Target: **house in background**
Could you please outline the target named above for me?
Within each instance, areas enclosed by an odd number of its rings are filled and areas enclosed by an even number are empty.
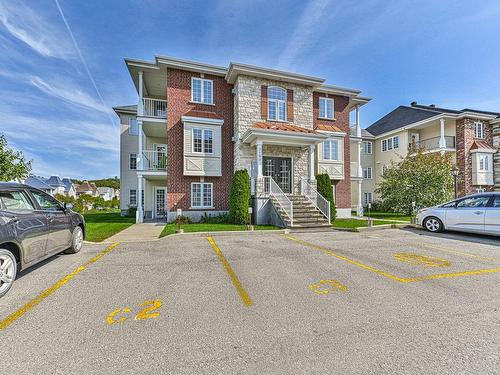
[[[81,196],[82,194],[86,194],[91,196],[94,197],[98,196],[97,188],[94,183],[84,180],[81,184],[77,185],[76,189],[76,193],[77,197]]]
[[[58,194],[65,195],[66,193],[66,187],[62,180],[57,176],[54,175],[52,176],[46,180],[46,183],[52,187],[53,189],[53,195]]]
[[[454,163],[459,170],[459,196],[493,190],[500,191],[500,113],[471,109],[457,110],[437,107],[433,105],[420,105],[414,102],[409,106],[400,106],[368,127],[361,135],[362,148],[361,157],[362,174],[361,187],[362,194],[357,196],[365,207],[367,203],[377,199],[375,188],[381,181],[384,170],[418,148],[422,148],[427,152],[450,153]]]
[[[108,201],[112,200],[115,196],[115,191],[113,188],[109,187],[97,187],[97,191],[98,195],[104,199],[106,201]]]
[[[351,169],[360,170],[359,161],[351,161],[351,133],[349,118],[352,112],[356,113],[356,133],[361,132],[359,117],[360,107],[371,99],[360,96],[360,91],[325,84],[322,78],[237,63],[223,67],[159,56],[152,62],[126,59],[126,64],[139,97],[138,105],[115,107],[121,126],[120,145],[121,208],[124,213],[130,207],[137,207],[137,222],[147,218],[163,217],[165,209],[169,220],[175,219],[177,209],[196,220],[203,215],[225,213],[229,207],[229,194],[233,171],[246,168],[252,179],[252,199],[256,223],[272,223],[290,226],[302,226],[324,224],[328,212],[326,202],[316,190],[315,174],[327,172],[333,184],[338,216],[348,218],[351,214]]]
[[[40,176],[36,176],[32,175],[27,178],[23,183],[27,185],[36,188],[45,192],[52,195],[56,193],[54,193],[54,188],[47,183],[46,179]]]
[[[76,189],[74,184],[70,178],[63,178],[62,181],[63,185],[64,183],[65,193],[66,195],[71,197],[76,198]]]

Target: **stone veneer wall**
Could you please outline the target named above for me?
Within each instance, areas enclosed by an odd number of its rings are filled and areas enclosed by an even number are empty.
[[[238,77],[234,87],[236,93],[234,97],[234,169],[247,169],[251,174],[251,166],[256,157],[255,152],[255,147],[241,143],[240,138],[247,129],[257,122],[268,121],[261,118],[261,86],[279,86],[284,88],[293,90],[293,120],[287,124],[313,129],[313,94],[312,89],[304,86],[252,77],[242,75]],[[293,157],[294,180],[295,188],[299,187],[300,181],[300,176],[308,176],[308,149],[299,147],[264,145],[263,152],[263,156],[276,156]]]
[[[456,158],[457,166],[460,170],[459,187],[459,196],[461,196],[474,193],[474,187],[472,183],[472,156],[470,149],[474,140],[474,123],[477,119],[467,118],[464,118],[456,120]],[[489,122],[481,121],[485,123],[485,137],[484,141],[490,145],[493,145],[493,137],[492,126],[487,123]],[[493,190],[493,186],[488,187],[483,187],[487,190]]]
[[[500,191],[500,123],[492,125],[492,129],[493,145],[498,150],[496,154],[494,156],[494,169],[495,189],[496,191]]]

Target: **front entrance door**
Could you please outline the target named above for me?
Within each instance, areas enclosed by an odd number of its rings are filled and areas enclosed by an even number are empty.
[[[154,192],[155,193],[154,200],[154,216],[155,218],[159,218],[164,217],[165,213],[166,205],[166,189],[161,187],[155,187]]]
[[[263,172],[264,176],[271,176],[276,183],[280,186],[284,193],[290,194],[292,185],[292,167],[291,158],[273,157],[263,157]]]

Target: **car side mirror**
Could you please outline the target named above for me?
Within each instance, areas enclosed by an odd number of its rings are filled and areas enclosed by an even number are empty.
[[[69,210],[73,209],[74,206],[72,205],[74,204],[68,203],[65,202],[64,205],[64,210]]]

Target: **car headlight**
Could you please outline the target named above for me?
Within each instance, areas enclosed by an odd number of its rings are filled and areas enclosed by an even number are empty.
[[[417,212],[417,216],[418,215],[428,210],[428,208],[422,208],[421,210],[420,208]]]

